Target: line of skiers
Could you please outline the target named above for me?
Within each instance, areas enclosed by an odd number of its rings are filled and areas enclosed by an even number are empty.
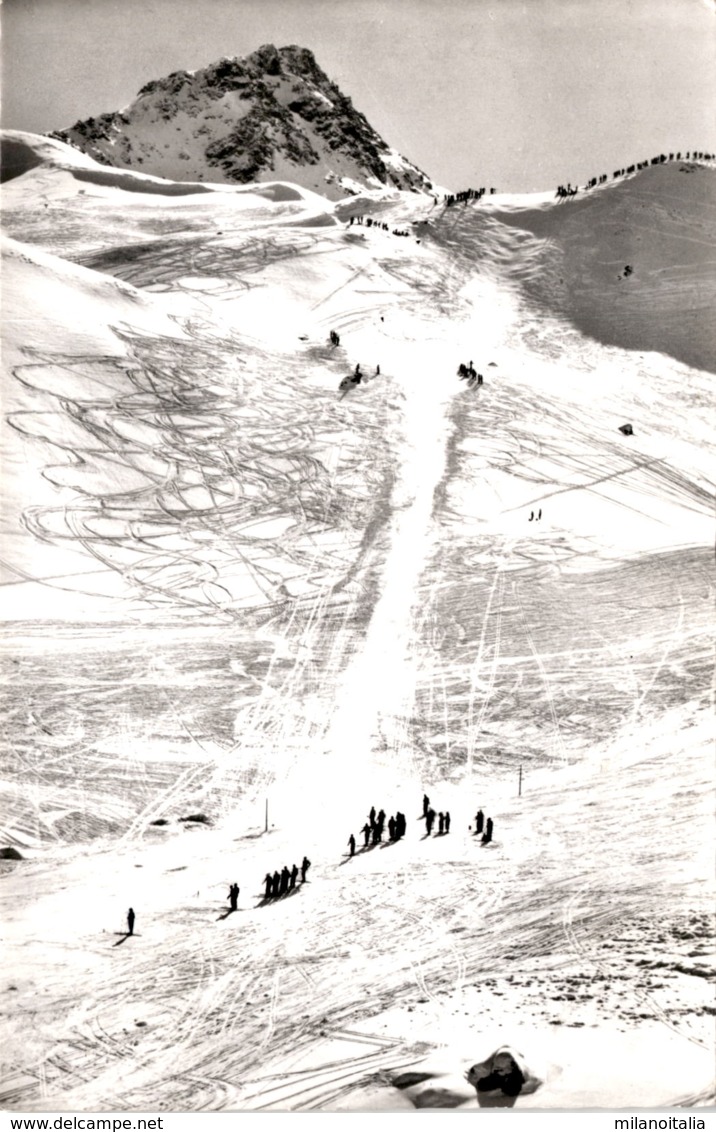
[[[476,372],[474,368],[472,359],[467,366],[461,362],[457,371],[460,380],[467,379],[468,388],[476,385],[483,385],[483,375]]]
[[[300,872],[301,884],[305,883],[308,870],[311,864],[310,860],[304,856],[300,870],[295,863],[290,871],[286,865],[281,872],[267,873],[264,879],[265,888],[264,901],[275,899],[283,896],[296,888],[296,883]]]
[[[375,227],[397,236],[405,237],[409,237],[413,235],[411,231],[404,229],[391,228],[387,223],[370,217],[356,216],[351,216],[349,219],[349,226],[356,224],[364,225],[367,227]]]
[[[663,153],[652,158],[637,162],[613,172],[612,176],[614,180],[632,174],[643,169],[671,161],[692,160],[714,160],[715,154],[702,151],[689,151],[682,155],[681,150],[675,153],[671,152],[667,155]],[[583,189],[587,190],[608,182],[608,174],[604,173],[598,176],[592,177],[585,185]],[[560,195],[560,190],[564,186],[559,186],[556,196],[574,194],[566,192]]]
[[[494,824],[492,818],[488,817],[486,823],[484,812],[480,808],[476,814],[475,823],[475,835],[482,835],[481,840],[482,844],[487,844],[492,841]]]
[[[484,196],[487,190],[484,186],[478,189],[473,189],[469,188],[459,192],[445,196],[443,202],[446,207],[449,207],[459,203],[467,204],[468,201],[473,200],[479,201]],[[497,192],[493,186],[489,190],[489,195],[493,195]]]

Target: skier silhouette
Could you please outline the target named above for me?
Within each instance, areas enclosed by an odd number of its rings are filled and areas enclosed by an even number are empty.
[[[305,856],[304,856],[301,867],[301,881],[303,884],[306,880],[306,876],[307,872],[310,867],[311,863],[309,859]]]
[[[230,908],[232,912],[237,910],[237,904],[240,890],[238,884],[234,883],[230,886],[228,899],[230,900]]]
[[[132,936],[134,932],[135,914],[134,909],[130,907],[127,914],[128,935]]]
[[[353,834],[351,834],[348,840],[349,850],[349,856],[353,857],[355,853],[355,838]]]

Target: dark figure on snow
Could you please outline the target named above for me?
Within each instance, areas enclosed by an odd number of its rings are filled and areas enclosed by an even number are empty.
[[[288,891],[290,872],[285,865],[281,872],[280,881],[280,894],[283,895]]]
[[[396,824],[395,819],[391,816],[388,821],[389,841],[394,841],[396,837]]]
[[[493,827],[493,821],[491,818],[487,818],[486,827],[482,837],[482,843],[487,844],[492,841]]]
[[[354,377],[358,379],[360,379],[362,376],[360,368],[360,364],[358,363],[355,368]]]
[[[429,800],[428,796],[424,793],[423,800],[423,817],[426,817],[429,809]]]
[[[309,859],[305,856],[304,856],[301,867],[301,882],[305,884],[307,871],[310,867],[311,863]]]
[[[382,839],[382,827],[379,823],[375,822],[372,827],[372,841],[373,845],[380,843]]]
[[[349,856],[353,857],[355,853],[355,846],[356,842],[353,834],[351,834],[348,840],[349,850]]]
[[[289,885],[289,889],[291,890],[295,889],[296,883],[297,878],[299,870],[295,863],[294,864],[290,873]]]
[[[265,891],[264,900],[268,900],[272,898],[273,892],[273,874],[267,873],[264,879]]]
[[[529,519],[529,521],[533,521],[534,519],[534,511],[531,511]]]
[[[276,870],[273,875],[273,896],[277,898],[281,895],[281,874]]]
[[[361,830],[364,836],[364,847],[367,847],[369,844],[371,829],[367,822]]]
[[[369,815],[369,821],[372,826],[375,822],[376,812],[375,807],[372,805]]]
[[[432,830],[434,823],[436,815],[435,811],[431,808],[429,808],[425,818],[426,822],[426,830],[428,837],[432,832]]]
[[[542,511],[543,510],[539,509],[537,517],[537,520],[541,520],[542,515]]]
[[[381,832],[384,825],[385,819],[385,811],[381,808],[377,815],[376,819],[381,828]]]
[[[444,831],[444,816],[443,812],[439,812],[438,817],[438,832],[441,836]]]
[[[449,833],[450,827],[450,813],[445,811],[444,818],[444,831],[446,834]]]
[[[396,838],[400,839],[405,835],[406,829],[406,820],[405,816],[401,811],[396,816]]]
[[[130,907],[127,914],[128,935],[133,935],[134,929],[135,917],[136,919],[134,910]]]
[[[476,827],[475,832],[478,836],[483,832],[484,824],[484,815],[483,810],[479,809],[476,816]]]
[[[238,884],[234,883],[230,886],[228,899],[230,900],[230,908],[232,912],[237,910],[238,899],[240,890]]]

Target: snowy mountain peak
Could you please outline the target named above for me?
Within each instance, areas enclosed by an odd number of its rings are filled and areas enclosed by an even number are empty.
[[[386,187],[430,192],[431,182],[419,169],[389,147],[321,68],[310,50],[294,45],[278,48],[268,43],[244,58],[226,57],[197,72],[179,71],[144,85],[133,102],[122,110],[86,120],[50,135],[73,145],[103,164],[134,169],[173,180],[242,183],[277,179],[291,181],[336,200],[350,192]]]

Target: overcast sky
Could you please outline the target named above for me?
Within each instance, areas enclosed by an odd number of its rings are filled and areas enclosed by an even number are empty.
[[[146,81],[179,69],[198,69],[225,55],[244,55],[265,43],[311,47],[322,67],[385,139],[439,183],[453,189],[488,184],[510,192],[546,189],[561,181],[582,182],[590,176],[663,151],[698,148],[716,151],[716,7],[713,0],[5,0],[3,7],[3,126],[40,133],[68,126],[80,118],[124,107]]]

